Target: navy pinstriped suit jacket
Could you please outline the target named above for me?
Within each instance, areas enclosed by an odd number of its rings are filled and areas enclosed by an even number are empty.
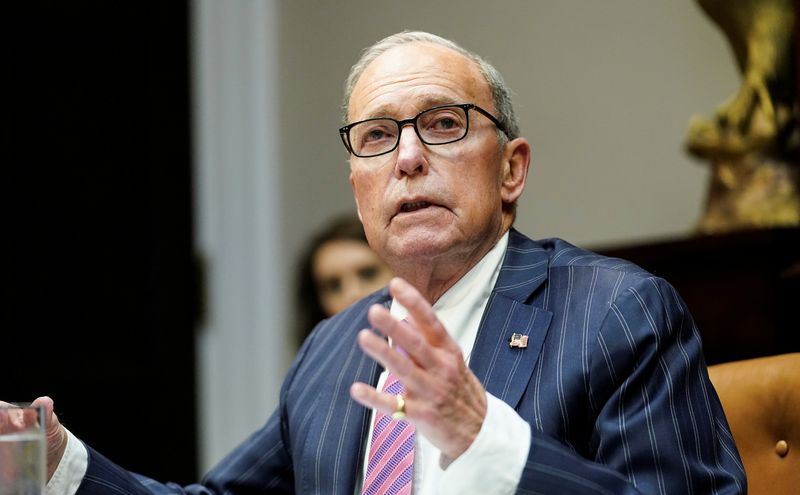
[[[501,273],[489,300],[469,363],[489,392],[513,406],[532,426],[531,449],[517,492],[524,494],[648,493],[675,494],[744,493],[746,484],[743,468],[716,395],[708,379],[698,333],[684,303],[669,284],[630,263],[584,251],[558,239],[534,242],[512,229]],[[356,332],[368,326],[365,314],[371,303],[388,303],[388,292],[383,289],[319,325],[301,349],[283,385],[280,405],[264,426],[230,454],[197,485],[182,487],[161,484],[123,471],[90,449],[89,469],[78,493],[210,493],[223,494],[290,493],[353,494],[358,479],[370,412],[349,398],[349,387],[355,380],[376,383],[380,368],[355,345]],[[508,346],[512,332],[530,336],[527,350]]]

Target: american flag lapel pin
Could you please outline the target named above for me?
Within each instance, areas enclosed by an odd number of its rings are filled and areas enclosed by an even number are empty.
[[[518,348],[522,349],[527,348],[528,342],[528,336],[515,333],[513,333],[510,340],[509,344],[511,348]]]

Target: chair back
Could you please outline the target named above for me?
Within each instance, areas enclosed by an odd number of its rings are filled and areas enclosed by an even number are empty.
[[[726,363],[709,367],[709,376],[719,396],[744,465],[748,480],[748,491],[749,495],[772,494],[800,494],[800,352]]]

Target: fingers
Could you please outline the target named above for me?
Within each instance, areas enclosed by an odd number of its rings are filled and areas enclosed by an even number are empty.
[[[412,401],[426,397],[436,389],[435,381],[454,366],[453,362],[463,366],[463,356],[457,343],[452,339],[436,316],[431,306],[415,288],[402,279],[396,278],[390,282],[390,292],[409,312],[408,321],[398,321],[383,305],[374,305],[369,309],[368,318],[372,326],[391,339],[391,345],[383,338],[370,330],[363,330],[357,337],[358,344],[365,353],[386,369],[390,370],[404,384],[404,395]],[[354,399],[367,406],[380,409],[388,413],[394,411],[397,406],[395,396],[372,389],[368,390],[358,385],[350,391]]]
[[[409,311],[410,320],[424,333],[427,341],[430,345],[452,347],[458,348],[456,343],[452,340],[444,327],[435,315],[431,305],[416,288],[401,278],[396,277],[391,280],[389,287],[390,294]]]
[[[420,398],[431,389],[430,375],[416,365],[406,352],[390,347],[386,340],[368,330],[362,330],[357,337],[359,345],[365,353],[377,361],[385,368],[390,370],[404,384],[405,412],[409,419],[414,419],[413,414],[409,413],[408,403]],[[351,385],[351,397],[363,406],[378,410],[388,415],[395,413],[398,408],[398,400],[396,395],[380,391],[373,387],[363,383],[358,382]]]
[[[485,391],[480,382],[464,363],[463,354],[458,344],[448,333],[437,317],[430,303],[412,286],[400,278],[394,278],[389,285],[390,294],[408,311],[408,321],[398,321],[384,306],[376,305],[370,308],[367,316],[371,325],[391,339],[391,344],[371,330],[362,330],[357,337],[358,344],[365,353],[395,375],[404,386],[403,394],[406,418],[449,458],[455,459],[468,448],[481,428],[486,412]],[[361,382],[352,384],[350,391],[352,398],[363,406],[391,415],[401,407],[396,396]]]
[[[35,406],[44,407],[45,411],[46,430],[48,437],[59,429],[60,424],[54,412],[54,405],[53,401],[50,397],[45,396],[35,399],[31,404]]]
[[[368,315],[371,324],[402,346],[407,352],[415,357],[424,358],[423,349],[440,348],[455,353],[460,353],[460,348],[437,317],[431,305],[416,288],[404,280],[396,277],[390,281],[389,288],[390,294],[409,312],[408,319],[411,326],[393,324],[397,322],[384,307],[377,305],[371,309]]]
[[[362,330],[357,337],[358,344],[367,355],[376,361],[383,367],[391,370],[398,375],[408,375],[412,370],[413,364],[409,358],[402,352],[389,346],[388,342],[374,333],[368,330]]]
[[[435,349],[427,340],[425,335],[412,323],[400,321],[394,318],[386,308],[380,305],[375,305],[368,311],[368,318],[372,326],[391,338],[393,345],[397,346],[402,349],[405,356],[424,368],[429,368],[435,365]],[[396,369],[386,363],[380,363],[399,374],[402,369]],[[384,340],[372,334],[376,339],[380,340],[385,344]],[[375,360],[377,357],[371,355]],[[406,359],[401,362],[409,361]]]
[[[394,278],[390,283],[389,289],[392,296],[409,311],[408,321],[398,321],[383,305],[374,305],[369,309],[368,318],[372,326],[391,339],[392,347],[382,338],[370,331],[362,331],[358,336],[358,344],[365,353],[395,374],[405,386],[406,394],[412,397],[425,394],[437,376],[463,364],[463,356],[460,348],[438,319],[428,301],[411,285],[401,278]]]
[[[397,397],[395,395],[379,392],[374,388],[364,383],[356,382],[351,387],[351,397],[363,406],[381,411],[385,414],[390,415],[397,411],[398,405]],[[408,406],[406,401],[405,413],[408,415]]]
[[[26,424],[23,415],[23,410],[10,403],[2,402],[0,405],[7,406],[0,410],[0,433],[12,433],[20,431],[24,429]]]
[[[24,408],[17,404],[0,401],[0,406],[4,406],[0,411],[0,433],[13,433],[29,429],[36,426],[39,420],[37,410],[30,408]]]

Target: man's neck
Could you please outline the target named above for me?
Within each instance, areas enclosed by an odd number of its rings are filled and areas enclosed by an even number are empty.
[[[392,267],[395,273],[417,288],[431,305],[433,304],[446,292],[483,259],[509,229],[511,225],[501,230],[491,243],[482,244],[480,249],[456,257],[451,253],[446,253],[434,258],[426,260],[413,260],[407,263],[402,263]]]

